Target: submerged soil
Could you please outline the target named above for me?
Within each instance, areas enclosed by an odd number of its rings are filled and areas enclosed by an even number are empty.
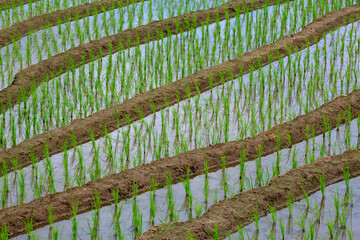
[[[39,162],[45,157],[43,151],[45,143],[47,144],[50,156],[62,151],[62,147],[65,142],[71,143],[70,135],[74,134],[78,145],[82,144],[91,140],[89,132],[93,132],[95,138],[103,137],[106,126],[108,133],[128,124],[127,118],[132,122],[141,119],[138,109],[142,111],[143,118],[153,113],[152,105],[154,105],[157,111],[166,107],[177,103],[189,97],[208,90],[216,85],[220,85],[235,78],[247,73],[252,69],[258,69],[270,63],[286,56],[290,53],[303,49],[318,42],[324,34],[342,26],[349,19],[358,19],[358,14],[360,14],[360,4],[327,14],[306,26],[299,33],[288,36],[272,44],[267,45],[250,52],[245,53],[239,57],[207,69],[197,72],[189,76],[173,82],[137,95],[133,98],[125,101],[93,114],[86,118],[74,120],[71,124],[41,134],[27,140],[11,148],[0,152],[0,167],[6,162],[9,172],[13,170],[13,159],[18,159],[17,168],[19,169],[31,164],[30,156],[33,154]],[[187,93],[189,88],[190,94]],[[268,56],[272,56],[271,60]]]
[[[266,5],[288,2],[284,0],[232,0],[222,5],[208,10],[201,10],[159,21],[154,21],[149,24],[126,30],[114,35],[95,40],[79,46],[28,67],[18,72],[15,76],[14,80],[11,85],[0,91],[0,109],[8,110],[9,106],[14,106],[29,97],[30,93],[43,83],[72,69],[76,69],[84,64],[101,58],[110,54],[110,49],[112,49],[112,53],[142,44],[161,39],[164,37],[178,34],[204,25],[213,23],[229,18],[235,17],[237,12],[243,12],[247,9],[253,10],[262,8]]]
[[[244,226],[249,224],[254,221],[253,215],[257,212],[259,217],[266,216],[270,211],[269,207],[274,205],[278,209],[286,207],[289,195],[298,201],[304,198],[304,189],[308,195],[320,190],[320,176],[324,175],[326,185],[331,185],[344,179],[345,166],[349,167],[350,177],[360,175],[360,150],[350,150],[340,155],[319,158],[311,164],[308,164],[292,170],[283,175],[273,178],[268,186],[255,188],[251,190],[238,194],[230,198],[220,201],[209,208],[209,210],[201,217],[184,222],[180,222],[163,224],[153,227],[146,232],[139,239],[145,240],[146,239],[184,239],[191,234],[196,239],[213,239],[215,235],[215,226],[217,223],[219,238],[224,238],[229,233],[235,232],[238,226]]]
[[[75,202],[79,203],[78,209],[79,213],[93,209],[93,201],[95,193],[99,194],[103,206],[113,203],[113,189],[119,189],[119,198],[124,199],[133,196],[133,184],[137,182],[139,194],[151,188],[153,178],[157,183],[159,188],[166,185],[166,174],[171,174],[174,184],[187,176],[187,167],[191,178],[203,174],[204,170],[204,161],[207,161],[210,171],[221,169],[222,165],[221,156],[226,156],[226,162],[228,166],[238,164],[244,151],[246,155],[246,161],[258,158],[259,145],[263,146],[262,157],[277,151],[277,140],[280,135],[280,149],[290,146],[289,137],[292,144],[304,141],[308,135],[306,128],[316,136],[324,132],[323,121],[324,116],[332,128],[356,118],[360,112],[360,90],[356,90],[347,95],[340,96],[305,115],[298,116],[292,121],[277,125],[270,130],[253,137],[238,141],[217,144],[204,148],[194,150],[171,157],[159,159],[147,164],[141,164],[135,168],[126,170],[117,174],[113,174],[96,181],[92,181],[80,187],[69,188],[65,191],[47,195],[24,204],[2,209],[0,213],[0,228],[6,224],[10,237],[24,233],[27,219],[33,218],[33,227],[37,228],[48,224],[48,207],[50,207],[54,216],[54,221],[59,221],[72,216],[72,206]],[[177,238],[185,233],[184,229],[188,227],[196,235],[196,239],[206,239],[210,233],[203,231],[202,226],[207,229],[213,227],[216,220],[219,224],[219,229],[223,234],[228,226],[232,226],[236,222],[248,223],[251,215],[243,215],[246,209],[251,210],[258,202],[260,214],[265,214],[267,204],[277,202],[279,208],[286,197],[287,192],[291,191],[298,200],[301,185],[309,192],[315,191],[318,184],[317,173],[312,165],[308,165],[271,181],[270,186],[253,190],[235,197],[231,201],[216,205],[207,215],[209,219],[203,218],[202,222],[186,223],[181,223],[174,225],[179,231],[167,231],[163,232],[163,228],[172,230],[172,225],[162,225],[148,233],[143,237],[151,237],[153,233],[165,239]],[[348,157],[351,174],[357,173],[360,167],[360,163],[354,157],[356,151],[347,153],[338,157],[323,158],[317,161],[315,166],[319,172],[324,173],[328,184],[343,176],[342,171],[344,156]],[[219,211],[230,215],[225,218]],[[214,215],[219,215],[218,218],[212,219]]]
[[[14,40],[18,40],[32,33],[48,28],[58,25],[60,21],[61,24],[72,21],[81,19],[90,16],[104,12],[109,11],[116,8],[122,7],[140,2],[145,0],[99,0],[101,1],[92,2],[62,10],[59,10],[47,13],[42,14],[14,24],[4,29],[0,30],[0,48],[12,43]],[[1,10],[1,4],[0,7]]]

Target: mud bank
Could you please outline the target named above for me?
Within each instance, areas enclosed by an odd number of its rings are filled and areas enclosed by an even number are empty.
[[[108,133],[128,124],[127,119],[131,122],[136,121],[153,113],[152,105],[155,106],[155,110],[158,111],[197,94],[208,90],[216,85],[220,85],[235,78],[247,73],[252,69],[258,69],[270,63],[286,56],[290,53],[298,51],[316,43],[321,39],[323,35],[333,30],[342,26],[346,20],[352,19],[356,20],[360,11],[360,4],[327,14],[308,25],[300,32],[289,37],[288,36],[276,42],[246,53],[239,57],[207,69],[195,73],[189,76],[173,82],[137,95],[133,98],[125,101],[93,114],[86,118],[74,120],[70,125],[54,129],[29,139],[11,148],[0,152],[0,166],[5,161],[8,167],[8,172],[13,170],[12,159],[18,159],[17,168],[19,169],[31,164],[30,155],[32,152],[39,162],[45,157],[43,150],[46,142],[49,149],[49,156],[53,155],[62,151],[62,147],[65,142],[70,142],[71,135],[75,136],[78,145],[91,141],[89,132],[93,132],[95,138],[103,137],[106,126]],[[354,106],[353,112],[357,114],[357,106]],[[142,110],[142,116],[140,115],[138,110]]]
[[[0,228],[7,224],[10,237],[25,232],[25,223],[27,219],[33,218],[33,227],[37,228],[48,224],[48,206],[50,206],[56,222],[72,216],[72,203],[79,202],[78,212],[86,212],[93,208],[93,197],[95,193],[99,193],[103,205],[111,204],[113,200],[113,189],[119,189],[119,198],[124,199],[133,196],[133,183],[137,182],[139,194],[151,188],[152,178],[157,182],[159,188],[166,184],[166,174],[171,173],[173,184],[186,177],[186,171],[189,166],[191,178],[203,174],[204,170],[204,161],[206,160],[211,171],[216,171],[222,167],[221,156],[226,156],[226,162],[228,166],[237,165],[244,151],[247,161],[258,158],[259,145],[263,146],[262,157],[277,151],[277,142],[280,136],[280,149],[288,147],[290,138],[292,144],[304,141],[308,135],[306,127],[316,136],[324,132],[323,118],[328,119],[329,126],[334,129],[338,124],[347,122],[357,117],[360,112],[360,90],[356,90],[346,96],[340,96],[305,115],[298,116],[294,120],[275,126],[270,130],[253,137],[238,141],[213,145],[205,148],[193,150],[173,157],[159,159],[147,164],[142,164],[132,169],[129,169],[117,174],[113,174],[96,181],[92,181],[80,187],[69,188],[65,191],[47,195],[24,204],[2,209],[0,213]],[[322,171],[334,172],[342,176],[335,159],[324,158],[324,160],[319,160],[326,168],[318,168]],[[316,178],[312,176],[313,170],[309,171],[301,181],[308,181]],[[298,189],[290,186],[287,179],[284,184],[287,190],[294,190]],[[351,163],[351,171],[357,171],[359,163]],[[273,180],[271,186],[275,185],[288,177],[279,177],[277,181]],[[298,184],[297,179],[291,176],[289,182]],[[332,175],[326,175],[329,182],[333,179]],[[328,162],[336,165],[328,169]],[[274,190],[260,190],[274,194]],[[275,197],[282,199],[282,195],[278,193]],[[304,168],[310,169],[311,165]],[[194,228],[193,234],[197,233]],[[313,181],[310,186],[314,186]]]

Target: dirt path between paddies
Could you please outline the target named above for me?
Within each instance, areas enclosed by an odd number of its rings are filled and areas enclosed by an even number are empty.
[[[93,2],[71,7],[67,9],[59,10],[35,16],[26,20],[21,21],[14,24],[4,29],[0,30],[0,48],[12,43],[12,42],[20,39],[32,33],[48,28],[61,24],[72,21],[77,20],[117,8],[123,7],[140,2],[148,0],[102,0]]]
[[[20,71],[16,74],[13,82],[7,87],[0,91],[0,109],[8,109],[10,105],[13,106],[29,97],[30,93],[43,83],[52,79],[66,72],[70,69],[74,69],[79,67],[84,64],[109,55],[111,49],[112,53],[146,43],[164,38],[164,37],[178,34],[205,25],[221,21],[227,18],[231,18],[236,16],[236,8],[240,12],[244,12],[245,9],[255,10],[264,7],[266,4],[264,0],[232,0],[220,6],[206,10],[201,10],[166,19],[159,21],[154,21],[146,25],[140,26],[132,29],[128,29],[117,34],[92,41],[89,43],[81,45],[30,66]],[[287,0],[267,0],[268,5],[278,3],[287,2]]]
[[[313,162],[292,170],[283,175],[273,178],[268,186],[255,188],[251,190],[238,194],[230,198],[220,201],[209,208],[205,214],[198,218],[183,222],[163,224],[151,228],[140,237],[139,240],[154,239],[185,239],[187,234],[191,233],[194,239],[213,239],[215,235],[215,224],[218,224],[218,230],[219,238],[225,238],[227,233],[231,233],[236,231],[238,226],[245,226],[254,221],[254,215],[257,211],[259,217],[266,216],[270,211],[269,206],[276,206],[277,209],[281,209],[287,206],[288,196],[292,196],[297,202],[304,198],[304,189],[309,195],[320,190],[320,177],[323,173],[327,186],[338,182],[344,180],[345,165],[349,167],[350,177],[358,176],[360,173],[360,150],[349,150],[342,154],[338,155],[320,158]]]
[[[204,160],[206,160],[211,171],[215,171],[221,168],[222,164],[221,156],[226,156],[226,162],[229,167],[238,164],[242,154],[246,154],[245,161],[254,160],[259,156],[259,145],[263,146],[262,156],[276,152],[278,140],[280,139],[280,150],[289,146],[289,135],[292,144],[304,141],[308,135],[315,136],[324,133],[323,121],[325,117],[332,129],[339,125],[357,117],[360,112],[360,90],[356,90],[345,96],[340,96],[305,115],[298,116],[294,120],[275,126],[270,130],[253,137],[238,141],[217,144],[204,148],[194,150],[171,157],[158,159],[148,164],[141,164],[134,168],[126,170],[117,174],[113,174],[96,181],[92,181],[80,187],[69,188],[65,191],[47,195],[24,204],[2,209],[0,213],[0,228],[6,224],[9,231],[9,236],[14,236],[25,232],[25,220],[33,217],[33,227],[37,228],[48,224],[48,206],[50,206],[56,222],[72,216],[72,206],[73,202],[79,202],[78,212],[83,212],[91,210],[93,205],[93,195],[96,193],[100,194],[101,201],[103,206],[112,203],[113,199],[112,189],[119,189],[119,198],[124,199],[133,196],[133,183],[137,182],[139,194],[151,188],[153,177],[161,188],[166,184],[166,174],[171,174],[174,184],[186,176],[187,167],[192,178],[204,173]],[[336,168],[336,160],[330,159],[335,162],[334,173],[340,173],[341,169]],[[275,196],[282,200],[282,193],[279,189]],[[351,171],[356,170],[358,166],[352,168],[353,164],[350,159]],[[297,179],[291,178],[294,183],[298,184]],[[332,175],[326,175],[329,179],[333,179]],[[267,199],[259,198],[259,202]],[[295,192],[297,188],[291,187]],[[314,174],[311,170],[308,174]],[[219,219],[219,225],[223,223]],[[305,131],[308,126],[309,132]],[[305,178],[308,180],[313,178]],[[245,209],[245,205],[241,207]],[[282,177],[277,182],[281,181]],[[313,186],[313,181],[310,186]]]
[[[27,4],[28,4],[29,1],[27,0],[0,0],[0,11],[1,11],[13,8]],[[32,3],[39,1],[40,0],[31,0]]]
[[[339,11],[335,11],[327,14],[304,27],[302,31],[289,37],[285,37],[272,44],[267,45],[250,52],[248,52],[237,58],[195,73],[189,76],[176,81],[137,95],[133,98],[93,114],[85,118],[75,120],[69,125],[54,129],[29,139],[11,148],[0,152],[0,167],[5,161],[8,167],[8,171],[12,171],[13,167],[12,163],[14,158],[18,160],[17,167],[22,168],[27,165],[31,164],[30,156],[33,150],[34,155],[40,162],[44,157],[44,142],[48,147],[50,156],[62,151],[62,147],[65,142],[70,142],[72,132],[74,134],[78,145],[82,144],[91,140],[90,135],[91,130],[94,134],[95,138],[101,138],[104,134],[104,127],[106,126],[109,133],[127,124],[127,115],[131,123],[141,118],[138,109],[142,111],[143,118],[153,113],[151,105],[153,104],[158,111],[176,103],[189,97],[187,90],[189,88],[191,96],[206,91],[215,86],[249,72],[250,68],[257,69],[279,59],[288,55],[287,48],[292,52],[306,48],[307,44],[312,45],[316,43],[324,34],[342,26],[345,20],[351,18],[358,19],[357,15],[360,13],[360,5],[355,5]],[[271,54],[273,59],[268,59]],[[228,77],[230,71],[232,76]]]

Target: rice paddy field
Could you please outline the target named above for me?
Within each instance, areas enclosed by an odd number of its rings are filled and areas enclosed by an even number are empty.
[[[360,209],[360,3],[354,0],[49,0],[1,0],[0,6],[0,239],[282,239],[360,239]]]

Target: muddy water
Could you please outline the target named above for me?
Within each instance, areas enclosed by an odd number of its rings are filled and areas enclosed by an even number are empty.
[[[224,194],[222,179],[224,179],[224,172],[221,170],[210,173],[208,177],[209,188],[207,202],[205,196],[205,174],[190,180],[190,186],[193,199],[193,208],[189,209],[188,201],[185,197],[185,191],[182,183],[172,184],[172,190],[174,194],[176,214],[175,219],[170,216],[168,198],[168,187],[163,188],[155,191],[156,206],[157,206],[156,216],[153,223],[149,221],[150,217],[150,192],[140,194],[136,199],[138,205],[142,216],[143,222],[142,230],[145,231],[153,224],[155,225],[172,220],[185,221],[192,217],[200,215],[215,202],[238,193],[239,191],[239,166],[226,168],[225,173],[227,181],[228,191],[226,197]],[[343,125],[338,129],[331,131],[331,135],[327,134],[319,136],[306,142],[302,142],[293,146],[292,148],[284,149],[280,151],[281,163],[281,175],[291,169],[292,169],[293,159],[297,159],[297,166],[305,165],[305,159],[315,159],[321,156],[334,155],[342,153],[351,147],[356,147],[359,143],[359,136],[358,121],[357,119],[348,124]],[[122,211],[120,219],[120,227],[122,233],[126,239],[134,239],[135,233],[132,223],[133,219],[133,208],[134,198],[120,202],[122,206]],[[104,239],[108,239],[113,238],[114,228],[113,222],[114,204],[100,209],[99,235]],[[95,214],[95,211],[77,215],[79,227],[78,237],[82,239],[90,239],[89,232],[89,223],[92,227],[92,218]],[[256,180],[257,176],[257,165],[259,165],[259,161],[245,162],[246,172],[246,178],[245,191],[259,185]],[[278,155],[275,153],[270,155],[262,157],[260,163],[264,176],[262,186],[273,176],[272,168],[276,162]],[[66,220],[54,224],[53,227],[57,227],[60,232],[62,240],[72,238],[71,221]],[[49,233],[49,226],[33,231],[42,239],[46,239]],[[269,221],[264,218],[260,222],[260,231],[269,225]],[[350,182],[354,192],[354,205],[356,202],[356,184],[355,179]],[[295,223],[295,218],[297,209],[303,209],[301,205],[298,207],[294,205],[293,223]],[[356,221],[356,204],[354,206],[352,221]],[[317,233],[319,238],[327,236],[323,230]],[[318,200],[317,196],[321,198],[321,194],[316,193],[309,198]],[[294,225],[294,232],[286,236],[292,237],[297,234],[295,224]],[[286,210],[282,210],[283,219],[287,221]],[[332,185],[326,191],[333,191]],[[350,136],[350,146],[348,143],[347,136]],[[22,239],[24,235],[14,238],[17,239]],[[249,225],[248,232],[251,233],[251,225]],[[263,239],[261,234],[258,239]],[[353,222],[354,227],[357,222]],[[276,233],[281,233],[279,229]],[[267,232],[259,231],[263,234]],[[326,198],[330,200],[330,196]]]

